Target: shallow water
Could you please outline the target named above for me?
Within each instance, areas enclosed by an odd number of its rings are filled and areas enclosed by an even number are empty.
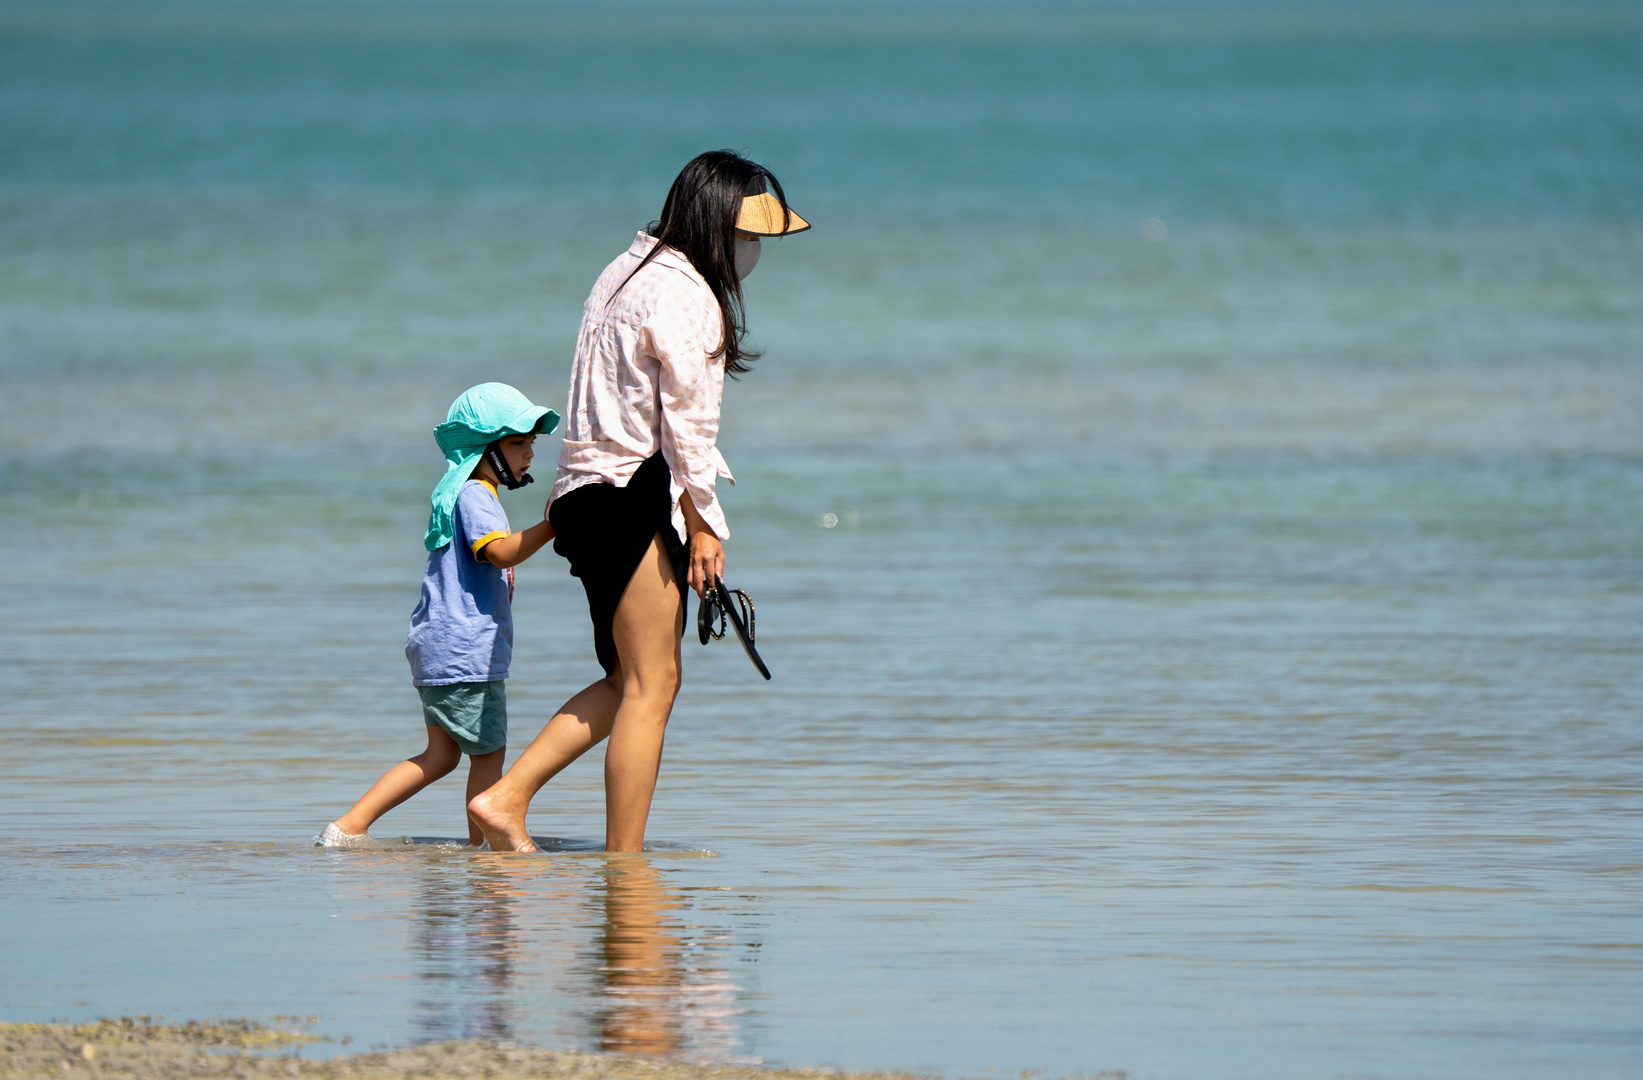
[[[1127,1069],[1139,1077],[1632,1076],[1643,1053],[1639,725],[1643,694],[1643,186],[1641,29],[1632,9],[1383,8],[962,9],[789,7],[744,31],[764,94],[734,131],[709,106],[730,77],[674,57],[624,90],[618,134],[592,75],[679,24],[577,8],[362,6],[345,12],[251,6],[0,7],[0,103],[13,136],[0,155],[0,602],[0,701],[14,745],[0,766],[0,1020],[130,1014],[319,1017],[320,1050],[465,1036],[717,1060],[942,1071]],[[384,818],[379,851],[316,851],[309,838],[421,736],[400,650],[420,571],[423,506],[440,464],[427,432],[462,387],[496,377],[556,404],[582,294],[691,150],[728,141],[768,156],[817,230],[769,250],[748,286],[753,327],[770,354],[726,399],[730,580],[755,595],[768,685],[732,646],[690,643],[645,857],[605,858],[597,754],[553,782],[530,819],[556,850],[526,859],[461,851],[460,774]],[[595,672],[580,589],[550,552],[520,567],[511,701],[516,745]],[[540,486],[504,498],[517,525],[539,513]],[[1021,186],[1058,221],[1021,211]],[[1056,167],[1011,171],[1018,150]]]

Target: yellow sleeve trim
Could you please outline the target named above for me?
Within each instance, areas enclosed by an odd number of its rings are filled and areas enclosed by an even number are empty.
[[[483,547],[496,540],[511,535],[507,530],[497,530],[487,534],[473,543],[472,548],[473,554],[478,557],[480,551]]]

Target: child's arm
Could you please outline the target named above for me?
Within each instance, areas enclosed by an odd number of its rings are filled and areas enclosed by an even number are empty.
[[[529,528],[492,541],[481,548],[479,554],[493,564],[504,569],[518,565],[533,555],[556,536],[552,526],[545,520]]]

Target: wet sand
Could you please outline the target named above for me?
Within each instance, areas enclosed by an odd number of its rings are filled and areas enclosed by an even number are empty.
[[[496,1043],[456,1041],[318,1060],[294,1056],[303,1045],[319,1041],[309,1034],[274,1029],[250,1020],[162,1025],[141,1017],[81,1024],[0,1024],[0,1079],[95,1077],[110,1080],[163,1080],[186,1077],[302,1077],[371,1080],[375,1078],[548,1077],[596,1080],[767,1080],[826,1077],[830,1080],[913,1080],[915,1073],[838,1072],[820,1069],[782,1070],[701,1064],[606,1054],[560,1052]],[[1130,1074],[1107,1071],[1088,1080],[1121,1080]]]

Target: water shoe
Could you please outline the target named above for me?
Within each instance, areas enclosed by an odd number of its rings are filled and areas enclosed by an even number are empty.
[[[315,839],[315,846],[330,847],[358,847],[373,846],[374,842],[367,833],[355,834],[344,833],[334,822],[327,825],[323,831]]]

